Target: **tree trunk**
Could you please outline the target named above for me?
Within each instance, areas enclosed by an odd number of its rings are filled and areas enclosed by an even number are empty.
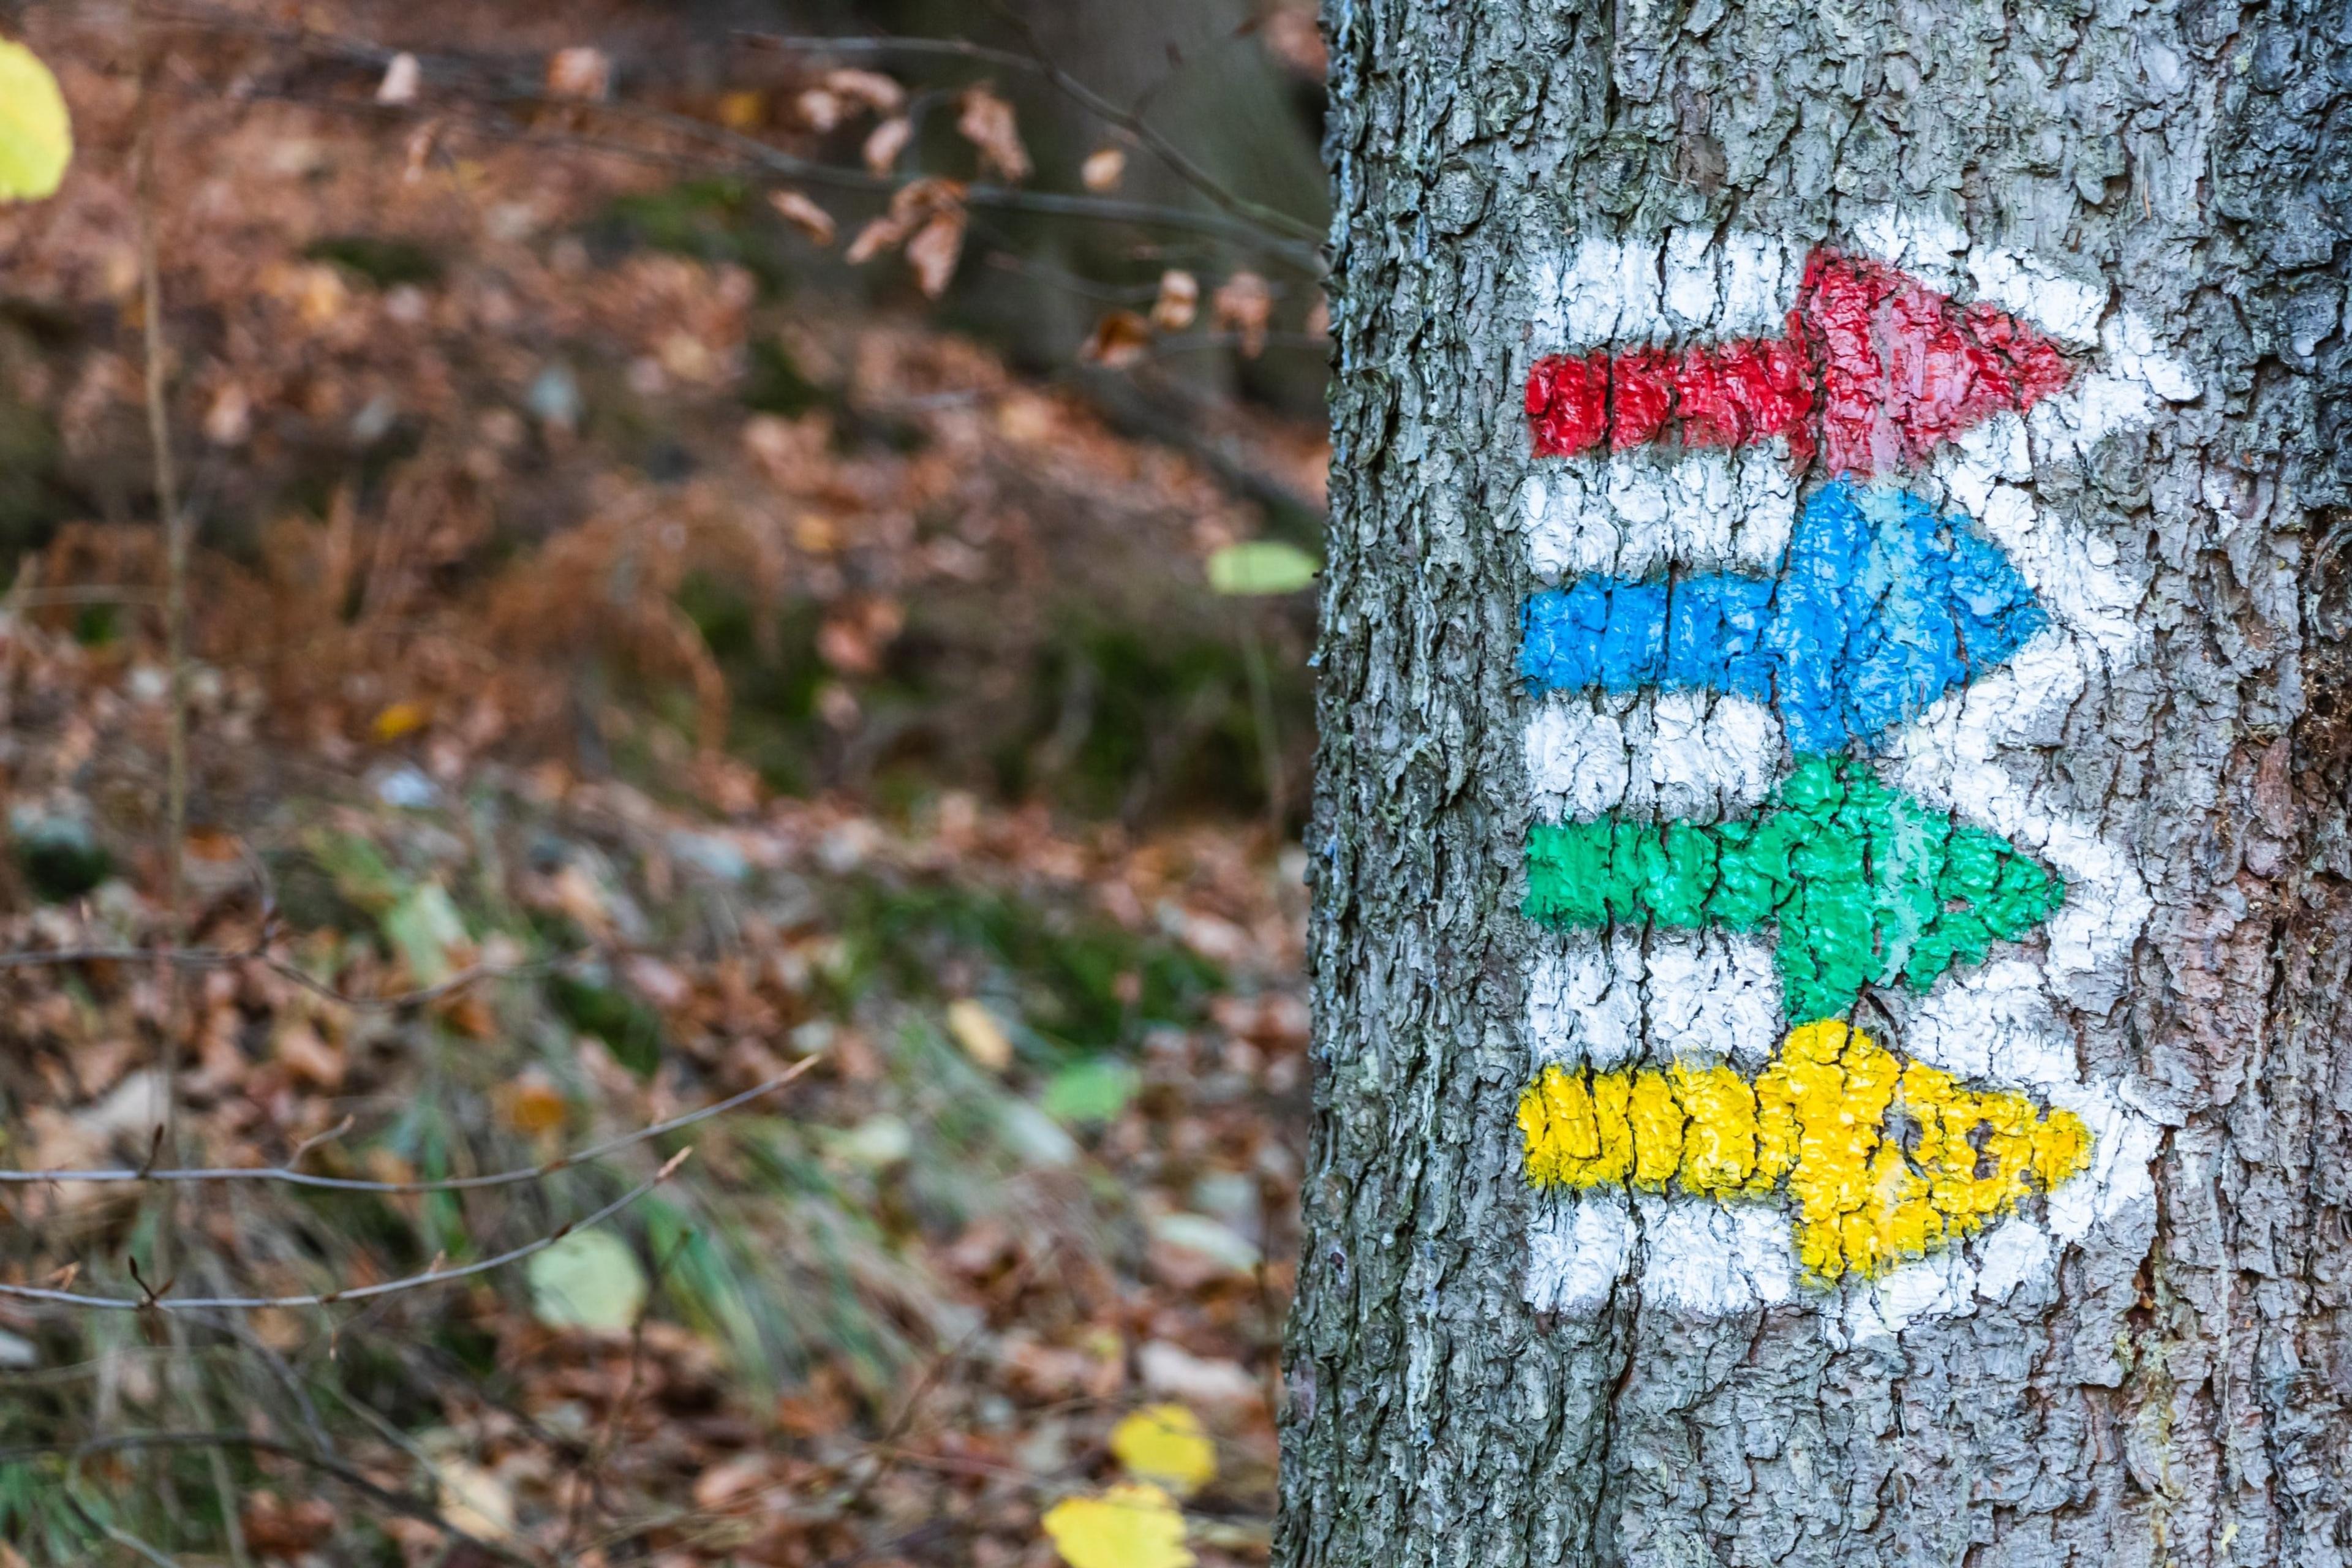
[[[1687,4],[1628,0],[1326,0],[1333,61],[1335,439],[1314,868],[1318,1086],[1304,1254],[1290,1342],[1279,1564],[2336,1564],[2352,1558],[2352,1063],[2344,999],[2352,957],[2352,691],[2347,691],[2352,375],[2342,316],[2352,196],[2352,16],[2339,2]]]

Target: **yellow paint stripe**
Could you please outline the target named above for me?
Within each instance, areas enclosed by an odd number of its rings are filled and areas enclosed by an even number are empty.
[[[1949,1073],[1901,1058],[1841,1022],[1827,1019],[1797,1027],[1753,1084],[1727,1066],[1586,1071],[1550,1066],[1524,1091],[1518,1110],[1528,1179],[1540,1187],[1627,1186],[1725,1198],[1786,1191],[1797,1207],[1796,1245],[1805,1269],[1824,1281],[1853,1272],[1868,1279],[1973,1233],[2014,1210],[2031,1192],[2053,1188],[2088,1165],[2093,1138],[2080,1118],[2010,1090],[1969,1090]]]

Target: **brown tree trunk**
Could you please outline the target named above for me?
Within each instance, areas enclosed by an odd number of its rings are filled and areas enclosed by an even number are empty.
[[[1643,0],[1326,0],[1333,67],[1335,436],[1314,879],[1318,1085],[1298,1301],[1291,1330],[1279,1564],[2338,1564],[2352,1557],[2352,1058],[2344,998],[2351,963],[2351,372],[2343,316],[2352,196],[2352,12],[2338,3],[1653,5]]]

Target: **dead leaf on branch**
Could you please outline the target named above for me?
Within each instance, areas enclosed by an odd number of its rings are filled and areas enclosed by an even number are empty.
[[[1010,184],[1024,181],[1032,171],[1032,163],[1019,132],[1012,104],[994,94],[987,84],[978,84],[966,89],[961,96],[957,131],[978,149],[982,172],[993,171]]]
[[[845,257],[852,265],[861,264],[888,249],[903,247],[919,286],[929,297],[937,298],[946,289],[961,254],[967,218],[961,183],[938,177],[913,181],[895,193],[889,210],[868,223],[854,240]]]
[[[894,115],[905,105],[905,90],[895,79],[877,72],[851,68],[842,68],[826,72],[823,87],[839,98],[854,101],[880,115]]]
[[[584,101],[602,101],[609,96],[612,83],[612,62],[603,50],[589,47],[574,47],[560,50],[550,58],[545,86],[550,97]]]
[[[1126,153],[1116,146],[1105,146],[1089,154],[1081,164],[1081,183],[1087,191],[1096,194],[1107,194],[1117,189],[1122,181],[1127,161]]]
[[[1242,353],[1248,358],[1257,357],[1265,348],[1273,303],[1272,289],[1262,277],[1246,269],[1234,273],[1217,290],[1213,300],[1213,316],[1219,328],[1237,334]]]
[[[1163,331],[1181,331],[1190,327],[1196,320],[1201,292],[1197,278],[1181,268],[1163,271],[1150,317],[1152,326]]]
[[[1082,359],[1113,369],[1124,369],[1143,359],[1152,340],[1151,323],[1134,310],[1118,310],[1108,312],[1099,319],[1080,352]]]
[[[845,118],[846,107],[840,96],[823,89],[811,89],[801,93],[795,100],[795,108],[803,123],[810,129],[821,134],[835,130]]]
[[[769,193],[768,200],[773,211],[820,247],[831,246],[836,235],[836,225],[831,215],[803,193],[788,188],[779,188]]]
[[[908,242],[904,253],[924,295],[933,300],[942,296],[951,279],[961,252],[966,225],[966,215],[961,207],[952,213],[936,216],[924,224]]]
[[[868,170],[878,175],[887,175],[891,173],[898,158],[912,136],[912,121],[902,114],[879,122],[868,136],[862,148],[862,159]]]

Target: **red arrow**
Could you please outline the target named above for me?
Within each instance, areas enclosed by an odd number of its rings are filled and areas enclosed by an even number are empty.
[[[1999,412],[2025,410],[2065,384],[2073,368],[2052,340],[1988,302],[1963,306],[1893,266],[1820,248],[1810,257],[1785,337],[1676,351],[1653,350],[1544,359],[1530,372],[1526,398],[1538,456],[1573,456],[1606,443],[1618,451],[1665,437],[1671,426],[1686,447],[1727,447],[1784,437],[1801,467],[1819,449],[1831,472],[1864,476],[1918,461],[1938,444]]]

